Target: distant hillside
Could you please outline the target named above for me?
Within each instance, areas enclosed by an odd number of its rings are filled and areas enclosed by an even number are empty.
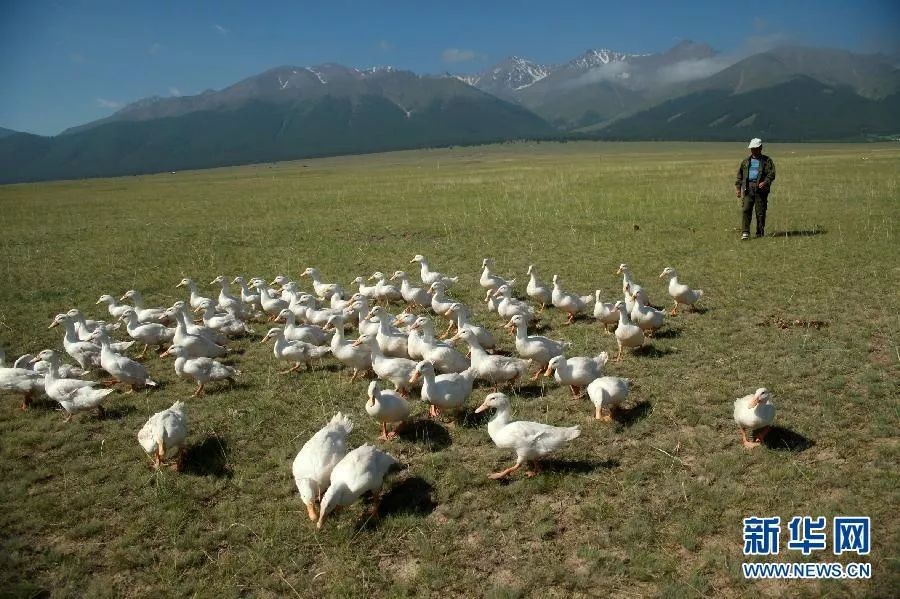
[[[612,123],[597,132],[600,137],[612,139],[661,140],[734,140],[757,136],[774,141],[802,140],[807,141],[864,140],[892,133],[900,133],[900,93],[877,100],[861,97],[848,86],[829,86],[808,77],[796,77],[781,84],[740,94],[733,94],[721,89],[699,92],[678,98]]]
[[[441,145],[482,143],[508,139],[553,136],[557,131],[533,113],[478,90],[454,78],[420,77],[408,72],[389,69],[361,71],[336,65],[314,67],[280,67],[241,81],[218,92],[211,91],[192,97],[147,99],[127,106],[110,117],[71,129],[57,137],[16,136],[0,141],[0,182],[145,173],[292,159],[315,156],[371,152]]]
[[[287,103],[275,103],[251,100],[231,110],[205,110],[167,118],[109,122],[75,133],[50,138],[28,135],[13,136],[0,141],[0,182],[122,175],[244,164],[318,156],[372,152],[441,145],[483,143],[519,137],[539,137],[553,134],[553,129],[541,119],[523,109],[479,92],[479,96],[463,95],[432,99],[414,112],[405,111],[382,96],[366,95],[353,98],[326,96]]]
[[[18,132],[13,130],[1,127],[0,128],[0,138],[6,137],[8,136],[17,134]]]
[[[895,56],[857,54],[837,49],[784,47],[742,58],[722,56],[705,44],[685,41],[660,54],[633,54],[594,48],[562,64],[549,65],[513,56],[477,74],[422,76],[388,67],[361,70],[336,64],[276,67],[223,88],[192,96],[140,99],[105,118],[74,127],[53,138],[0,130],[0,182],[137,174],[332,155],[531,138],[593,137],[610,139],[741,140],[758,135],[770,140],[798,141],[878,139],[900,135],[900,73]]]

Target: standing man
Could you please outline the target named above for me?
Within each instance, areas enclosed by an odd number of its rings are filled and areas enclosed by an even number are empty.
[[[743,199],[742,214],[742,240],[748,240],[750,236],[750,227],[754,208],[756,215],[756,237],[764,237],[765,223],[768,195],[776,174],[774,163],[771,158],[762,153],[762,139],[754,138],[749,142],[750,155],[741,162],[735,183],[737,197]]]

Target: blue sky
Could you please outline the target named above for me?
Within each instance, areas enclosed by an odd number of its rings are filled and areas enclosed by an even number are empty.
[[[564,62],[589,48],[605,47],[624,52],[660,52],[685,39],[706,42],[722,53],[742,53],[786,43],[837,47],[862,52],[900,52],[900,3],[895,0],[759,2],[654,2],[637,0],[568,2],[494,1],[440,3],[396,1],[271,2],[98,0],[45,1],[0,0],[0,77],[5,91],[0,95],[0,126],[42,134],[55,134],[70,126],[107,116],[126,103],[152,95],[191,95],[209,88],[218,89],[274,66],[335,62],[358,67],[388,64],[422,73],[476,72],[513,53],[546,63]]]

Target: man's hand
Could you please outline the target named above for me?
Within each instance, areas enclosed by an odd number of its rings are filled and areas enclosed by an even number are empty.
[[[766,186],[766,182],[764,181],[763,181],[759,183],[759,189],[764,190]]]

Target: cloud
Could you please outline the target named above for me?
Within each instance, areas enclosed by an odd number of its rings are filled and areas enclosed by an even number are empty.
[[[377,49],[383,52],[390,52],[394,48],[393,44],[386,40],[380,40],[376,45]]]
[[[471,61],[481,57],[479,54],[472,50],[453,48],[448,48],[442,52],[441,57],[442,61],[449,64],[465,62]]]
[[[78,64],[84,64],[88,61],[82,53],[74,52],[69,55],[71,62]]]
[[[168,88],[169,94],[173,97],[179,97],[183,95],[181,91],[176,87],[173,86]]]
[[[657,74],[657,82],[663,84],[679,83],[708,77],[730,66],[739,60],[736,56],[721,55],[708,58],[681,61],[661,68]]]
[[[224,27],[219,24],[213,24],[212,27],[215,30],[220,34],[224,36],[228,35],[229,31],[228,29]]]
[[[154,43],[149,46],[148,51],[149,54],[154,55],[158,54],[162,47],[160,43]]]
[[[121,102],[115,101],[102,98],[97,98],[97,103],[100,107],[110,109],[117,109],[122,107],[125,105]]]

